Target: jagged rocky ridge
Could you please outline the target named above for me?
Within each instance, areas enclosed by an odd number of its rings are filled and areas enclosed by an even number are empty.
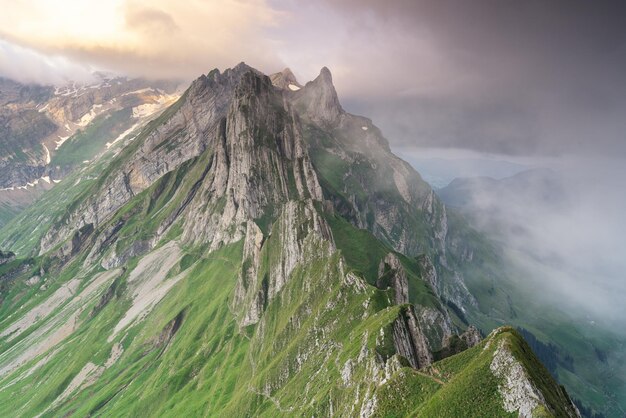
[[[142,411],[240,415],[304,415],[375,416],[401,410],[404,415],[437,406],[436,397],[447,386],[438,378],[416,370],[430,367],[435,360],[480,344],[479,332],[462,324],[437,295],[455,300],[461,309],[474,302],[455,267],[471,249],[458,250],[461,232],[449,228],[446,211],[427,184],[407,164],[391,154],[387,142],[369,120],[346,113],[339,104],[329,70],[297,90],[288,87],[297,83],[289,72],[270,78],[243,64],[221,74],[217,69],[195,81],[179,101],[146,127],[90,186],[84,189],[53,221],[37,249],[38,280],[30,282],[43,291],[41,305],[28,304],[0,322],[8,349],[0,356],[2,392],[42,374],[65,376],[63,391],[52,402],[41,399],[27,406],[18,396],[10,402],[22,412],[124,415]],[[77,360],[69,371],[54,365],[55,357],[77,351],[76,341],[101,341],[80,358],[104,357],[102,364]],[[546,397],[532,406],[557,415],[561,407],[575,417],[564,392]],[[355,244],[374,248],[379,256],[363,262],[356,261],[349,245],[356,234],[368,234]],[[179,383],[166,386],[167,397],[149,389],[164,378],[168,382],[181,361]],[[500,411],[509,410],[495,391],[485,402]],[[33,309],[52,325],[41,328],[28,309]],[[100,391],[98,399],[84,401],[91,389]],[[131,404],[117,396],[121,392],[139,401]],[[140,377],[152,383],[140,386],[131,383]],[[488,379],[499,380],[500,365]],[[393,385],[405,386],[405,392],[393,392]],[[16,309],[21,298],[15,296],[11,306]],[[221,383],[211,376],[224,375]],[[427,402],[418,393],[429,393]],[[77,296],[84,304],[71,303]],[[130,383],[121,385],[116,376]]]

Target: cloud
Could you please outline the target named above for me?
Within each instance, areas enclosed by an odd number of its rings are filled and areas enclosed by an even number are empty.
[[[477,182],[466,197],[470,202],[472,223],[497,241],[523,273],[511,273],[521,288],[526,287],[536,298],[582,317],[590,314],[595,321],[613,325],[620,325],[626,315],[626,306],[622,303],[626,290],[626,217],[626,196],[623,192],[623,180],[626,176],[626,167],[621,159],[601,157],[569,157],[556,159],[536,159],[535,164],[552,169],[528,171],[497,182]],[[474,165],[481,166],[485,163],[477,159]],[[450,197],[450,192],[445,190],[441,193]]]
[[[0,36],[11,43],[35,50],[43,54],[63,56],[70,60],[130,75],[163,78],[192,79],[216,67],[223,68],[245,61],[254,66],[282,65],[276,55],[270,41],[263,36],[264,30],[277,24],[281,15],[262,0],[239,1],[233,0],[176,2],[164,0],[114,0],[105,2],[92,0],[64,0],[60,2],[42,2],[35,0],[23,0],[5,8],[7,12],[0,15]]]
[[[92,73],[94,69],[87,65],[81,65],[66,58],[61,56],[48,56],[29,49],[18,46],[7,42],[0,39],[0,76],[27,83],[44,84],[64,84],[69,81],[74,81],[88,83],[94,80]]]
[[[171,15],[161,10],[150,7],[137,8],[130,6],[126,12],[125,17],[127,27],[132,30],[141,30],[151,34],[169,33],[176,32],[181,29],[176,23]]]
[[[623,80],[626,71],[626,5],[620,2],[552,1],[503,2],[488,0],[465,2],[442,0],[373,1],[339,0],[326,3],[347,21],[367,24],[366,34],[356,31],[343,47],[349,53],[338,61],[350,61],[351,73],[335,78],[348,96],[347,108],[373,116],[393,143],[399,145],[450,146],[516,155],[567,154],[626,155],[626,143],[623,136],[626,124],[626,86]]]

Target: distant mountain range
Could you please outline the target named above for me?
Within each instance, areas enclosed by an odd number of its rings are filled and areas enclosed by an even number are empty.
[[[90,85],[69,84],[61,87],[25,85],[0,77],[0,226],[73,170],[85,165],[107,149],[107,145],[120,139],[146,123],[148,119],[175,101],[179,95],[176,91],[176,83],[112,77],[96,74],[100,82]]]

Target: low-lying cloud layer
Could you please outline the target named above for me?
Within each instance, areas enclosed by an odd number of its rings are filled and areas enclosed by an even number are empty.
[[[46,84],[64,84],[70,81],[89,83],[93,78],[93,69],[87,65],[82,65],[77,63],[62,56],[48,56],[37,52],[31,49],[24,48],[7,42],[0,38],[0,76],[27,83]]]
[[[481,178],[460,182],[456,181],[440,191],[441,196],[453,206],[463,207],[478,228],[490,234],[506,248],[510,256],[524,271],[520,283],[542,296],[580,317],[587,313],[593,321],[620,325],[626,314],[626,306],[622,303],[626,290],[626,224],[626,196],[623,192],[626,167],[621,160],[605,158],[561,158],[557,160],[536,161],[552,170],[537,169],[520,173],[498,181]]]

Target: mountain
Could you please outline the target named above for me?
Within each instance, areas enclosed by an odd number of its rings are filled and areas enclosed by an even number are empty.
[[[450,184],[453,180],[458,179],[485,177],[490,177],[494,179],[502,179],[530,169],[530,166],[510,162],[505,160],[501,160],[490,158],[464,158],[457,156],[453,158],[444,158],[432,156],[420,149],[413,149],[409,147],[396,147],[395,150],[420,173],[431,186],[437,190],[445,187]]]
[[[324,67],[316,79],[301,86],[289,70],[268,77],[242,63],[223,72],[215,70],[195,80],[180,98],[131,138],[122,138],[117,149],[100,154],[94,163],[73,172],[0,230],[0,246],[7,261],[0,266],[0,414],[28,416],[419,416],[580,416],[564,389],[557,384],[516,330],[499,326],[483,339],[477,326],[487,317],[469,286],[493,275],[498,252],[460,217],[450,213],[429,186],[407,163],[392,154],[385,138],[369,119],[349,114],[340,105],[330,71]]]
[[[146,123],[148,119],[177,99],[176,83],[163,81],[159,82],[119,77],[110,77],[96,73],[97,82],[91,85],[79,85],[72,83],[59,87],[21,84],[11,80],[0,78],[0,226],[29,205],[46,190],[51,188],[72,171],[83,166],[124,136],[128,135]]]

